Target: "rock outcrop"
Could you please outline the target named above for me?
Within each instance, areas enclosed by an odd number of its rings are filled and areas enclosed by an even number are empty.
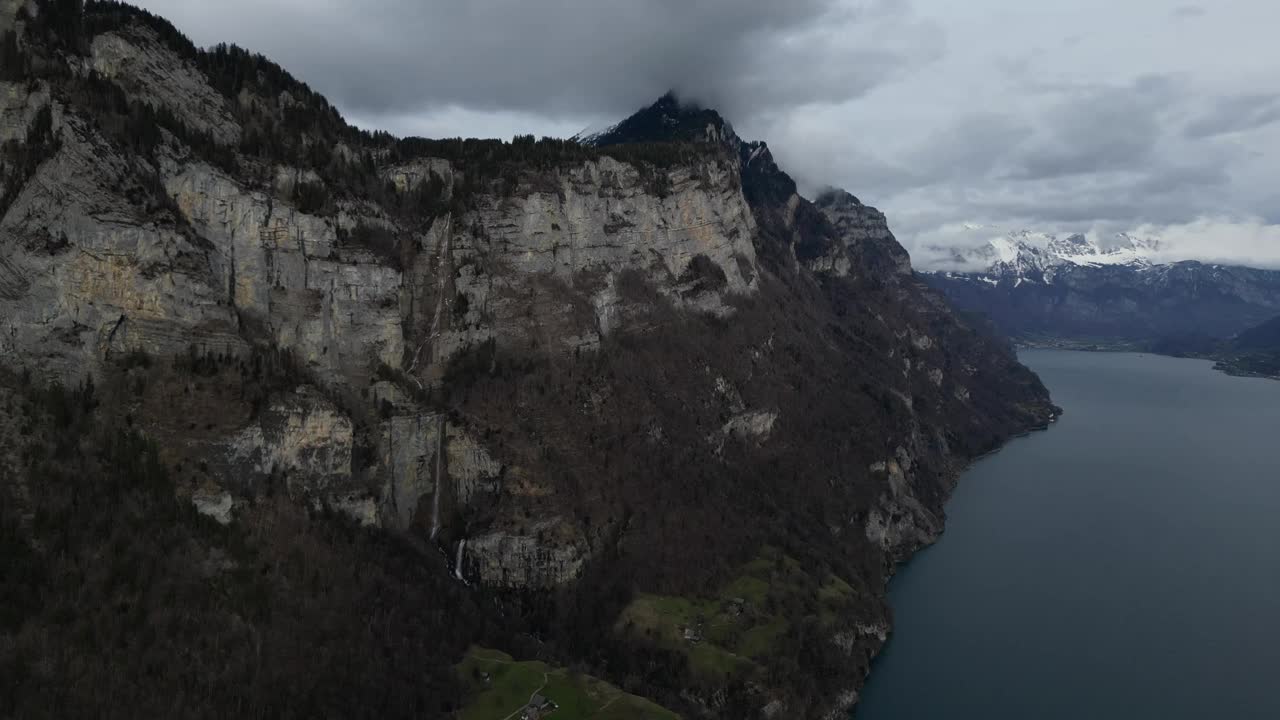
[[[546,518],[518,531],[510,532],[505,531],[493,532],[467,539],[464,573],[467,577],[477,577],[481,583],[495,588],[514,589],[526,588],[547,589],[576,579],[586,560],[582,539],[572,527],[558,518]]]
[[[353,425],[340,409],[313,388],[304,387],[270,403],[249,426],[229,438],[217,456],[225,460],[224,476],[251,484],[263,481],[273,473],[281,473],[288,482],[290,492],[305,497],[318,496],[340,488],[352,478]]]
[[[813,269],[844,275],[852,271],[868,273],[873,276],[891,273],[909,276],[912,272],[910,257],[890,231],[885,215],[877,209],[862,204],[856,197],[844,190],[829,190],[819,195],[814,201],[815,205],[829,220],[841,239],[839,243],[833,243],[831,250],[810,262]]]

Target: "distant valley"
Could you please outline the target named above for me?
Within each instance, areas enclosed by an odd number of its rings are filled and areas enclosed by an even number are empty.
[[[976,247],[951,250],[938,270],[921,273],[922,279],[945,294],[960,309],[985,315],[996,327],[1026,346],[1134,350],[1219,359],[1224,369],[1242,374],[1276,375],[1280,349],[1274,330],[1280,321],[1280,271],[1185,261],[1164,263],[1159,239],[1120,234],[1104,241],[1080,234],[1063,237],[1021,230]]]

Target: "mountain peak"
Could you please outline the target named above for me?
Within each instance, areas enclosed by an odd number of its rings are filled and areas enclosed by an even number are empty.
[[[680,98],[675,91],[669,91],[653,102],[615,125],[598,131],[585,130],[574,138],[581,143],[599,147],[626,143],[649,142],[709,142],[724,143],[736,146],[739,141],[731,126],[716,110],[702,107],[694,101]]]
[[[849,208],[864,207],[863,203],[853,194],[842,188],[828,187],[821,191],[814,200],[814,204],[821,208]]]
[[[685,107],[680,101],[674,89],[670,89],[649,107],[654,108],[661,108],[672,111],[679,111]],[[692,103],[687,105],[693,106]]]

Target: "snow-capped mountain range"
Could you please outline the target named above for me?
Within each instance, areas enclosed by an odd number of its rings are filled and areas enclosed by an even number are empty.
[[[1149,267],[1158,264],[1161,245],[1159,239],[1120,233],[1110,238],[1105,244],[1096,237],[1079,234],[1063,236],[1024,230],[997,237],[978,247],[948,248],[945,252],[946,259],[938,263],[943,272],[950,274],[978,274],[994,279],[1015,278],[1050,282],[1057,271],[1066,266],[1100,267],[1111,266]]]
[[[1074,340],[1152,348],[1173,338],[1189,337],[1223,339],[1280,315],[1280,271],[1176,260],[1159,239],[1128,234],[1099,237],[1079,234],[1062,236],[1026,231],[1004,234],[979,227],[965,227],[968,237],[996,237],[966,249],[926,247],[933,255],[933,272],[920,273],[923,280],[944,293],[959,308],[984,314],[1009,336],[1036,342]]]

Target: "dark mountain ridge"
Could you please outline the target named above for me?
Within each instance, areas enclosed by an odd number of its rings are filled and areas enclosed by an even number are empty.
[[[7,594],[0,630],[0,714],[28,717],[94,715],[455,716],[497,690],[456,669],[472,642],[580,670],[689,716],[839,716],[851,703],[889,629],[884,590],[894,565],[937,537],[954,478],[969,460],[1054,417],[1045,389],[1002,339],[967,321],[917,278],[881,214],[839,190],[808,202],[761,143],[743,143],[717,113],[663,98],[595,145],[526,136],[509,141],[403,139],[355,130],[319,95],[264,58],[228,45],[200,51],[162,19],[116,2],[0,2],[5,63],[0,81],[0,397],[0,485]]]
[[[1226,339],[1200,335],[1168,337],[1152,344],[1151,351],[1176,356],[1210,359],[1217,362],[1216,368],[1231,375],[1280,379],[1280,316]]]

